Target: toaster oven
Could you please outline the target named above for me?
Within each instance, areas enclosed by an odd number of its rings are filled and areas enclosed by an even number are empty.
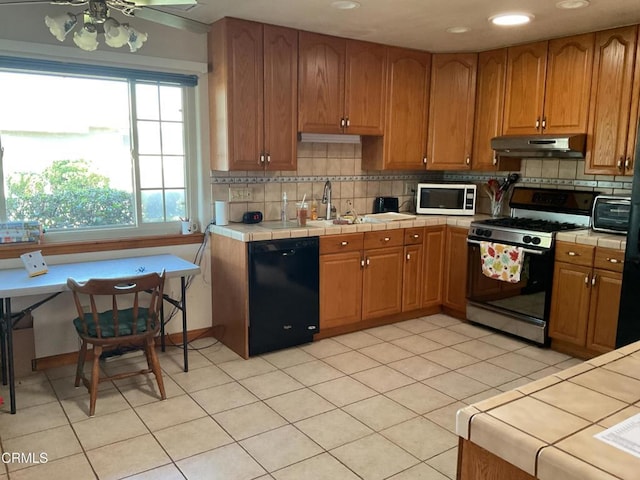
[[[595,199],[592,212],[592,229],[595,231],[620,234],[626,234],[628,230],[631,205],[631,201],[630,196],[608,195],[598,195]]]

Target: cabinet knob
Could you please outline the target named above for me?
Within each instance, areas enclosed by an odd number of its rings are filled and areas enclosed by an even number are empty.
[[[365,265],[365,261],[363,258],[361,261],[361,267],[363,267],[363,269]]]
[[[470,156],[467,156],[465,160],[466,165],[470,165],[471,161]]]
[[[341,244],[341,246],[345,246],[348,245],[349,242],[347,241],[342,241]]]
[[[414,234],[413,237],[414,239],[418,239],[419,238],[419,234]]]
[[[591,281],[591,285],[594,286],[596,285],[596,280],[597,276],[598,275],[594,274],[592,279]]]
[[[264,154],[261,154],[259,158],[259,165],[264,165],[265,159],[265,158]]]
[[[428,161],[426,156],[424,156],[423,159],[423,164],[424,164],[426,165]]]
[[[621,171],[623,166],[624,158],[625,157],[620,157],[618,160],[616,165],[618,169],[619,170]]]
[[[406,260],[409,261],[411,257],[410,253],[407,253],[406,256]]]
[[[589,275],[586,275],[584,281],[585,285],[587,285],[588,287],[589,281]]]
[[[577,254],[579,253],[572,251],[570,251],[566,253],[568,254],[566,255],[571,256],[580,256],[580,254]]]
[[[366,260],[366,265],[369,266],[370,264],[370,260],[368,257]]]
[[[271,158],[270,154],[267,154],[266,160],[268,165],[269,164],[271,163]]]
[[[631,158],[629,157],[627,157],[624,164],[626,170],[628,171],[631,167]]]
[[[611,263],[616,264],[620,263],[620,260],[619,260],[615,258],[607,258],[606,260]]]
[[[540,120],[539,116],[536,120],[535,125],[536,130],[540,128]]]
[[[343,128],[344,128],[346,123],[345,118],[341,118],[340,121],[340,127]]]
[[[346,123],[345,121],[346,127],[348,127],[350,126],[350,122],[349,117],[346,117]]]
[[[542,128],[543,130],[546,129],[546,125],[547,121],[546,117],[543,117],[542,124]]]
[[[384,241],[386,242],[390,241],[390,237],[384,237]]]

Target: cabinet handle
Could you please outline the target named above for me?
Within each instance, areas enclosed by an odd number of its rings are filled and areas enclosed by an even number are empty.
[[[411,257],[409,253],[407,253],[406,258],[407,261],[409,261]]]
[[[581,255],[573,251],[570,251],[566,253],[568,254],[566,255],[571,256],[579,256]]]
[[[259,165],[264,165],[265,159],[265,158],[264,154],[261,154],[259,158]]]
[[[597,276],[598,275],[594,274],[592,279],[591,281],[591,285],[594,286],[596,285],[596,280]]]
[[[607,261],[614,264],[620,263],[620,260],[619,260],[615,258],[606,258]]]
[[[631,166],[631,161],[630,157],[627,157],[625,161],[625,170],[629,170]]]
[[[589,275],[586,275],[584,281],[585,285],[588,286],[589,282]]]
[[[622,171],[623,161],[624,161],[624,157],[620,157],[620,158],[617,162],[617,166],[618,170]]]
[[[539,116],[536,120],[535,124],[535,128],[537,131],[540,127],[540,119]]]
[[[384,237],[384,241],[386,242],[390,241],[390,237]]]
[[[369,266],[370,264],[370,260],[368,257],[366,260],[366,265]]]
[[[349,242],[347,241],[341,241],[341,246],[345,246],[348,245]]]
[[[413,237],[414,239],[418,239],[419,238],[419,234],[414,234]]]
[[[269,164],[271,163],[271,158],[270,154],[267,154],[266,160],[268,165]]]
[[[542,124],[542,128],[543,130],[546,129],[546,125],[547,121],[546,117],[543,117]]]
[[[425,164],[425,166],[428,162],[427,158],[425,155],[423,158],[423,164]]]
[[[365,265],[365,261],[363,258],[361,261],[361,266],[363,269]]]
[[[470,165],[471,162],[470,157],[471,156],[467,156],[465,161],[466,165]]]
[[[345,118],[341,118],[340,121],[340,127],[343,128],[345,127],[346,121],[345,123]]]
[[[346,117],[346,127],[349,127],[350,126],[350,122],[349,117]]]

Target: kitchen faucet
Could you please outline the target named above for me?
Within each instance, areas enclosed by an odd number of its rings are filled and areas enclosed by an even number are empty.
[[[329,220],[331,219],[331,214],[332,204],[331,200],[332,194],[332,187],[331,182],[327,179],[324,186],[322,199],[322,203],[327,205],[326,219]]]

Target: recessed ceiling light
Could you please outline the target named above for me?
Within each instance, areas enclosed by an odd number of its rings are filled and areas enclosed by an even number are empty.
[[[457,34],[465,33],[471,30],[470,27],[464,26],[454,26],[446,29],[446,32],[450,33]]]
[[[534,17],[531,13],[506,13],[504,14],[498,14],[491,17],[489,19],[493,24],[501,26],[513,26],[522,25],[530,22]]]
[[[575,9],[589,6],[590,3],[589,0],[561,0],[556,3],[556,8],[567,9]]]
[[[360,3],[356,2],[357,1],[345,0],[339,0],[331,3],[331,7],[341,10],[347,10],[354,9],[360,7]]]

